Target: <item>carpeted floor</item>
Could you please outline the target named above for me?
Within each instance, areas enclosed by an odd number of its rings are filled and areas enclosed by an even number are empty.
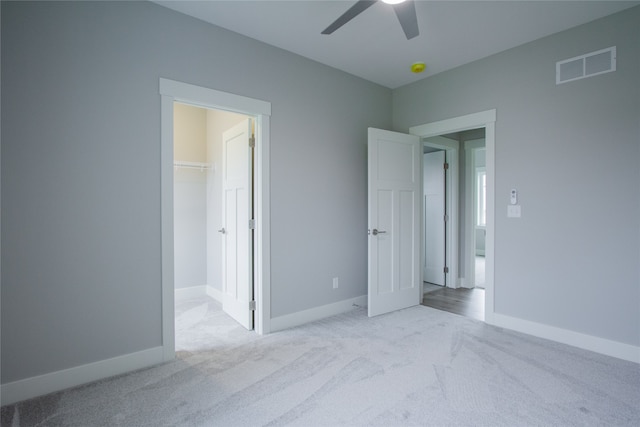
[[[640,426],[640,365],[496,328],[474,320],[422,306],[418,306],[370,319],[363,308],[293,329],[263,336],[244,331],[220,314],[219,306],[214,301],[196,300],[185,302],[176,321],[180,350],[177,361],[2,408],[2,426],[341,426],[461,426],[582,426],[587,425]],[[213,331],[215,336],[205,340],[203,334]]]
[[[474,286],[480,288],[484,288],[485,286],[486,267],[485,256],[475,256],[475,279]]]

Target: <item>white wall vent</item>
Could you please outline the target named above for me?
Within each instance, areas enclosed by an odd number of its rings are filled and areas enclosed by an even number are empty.
[[[556,63],[556,84],[559,84],[614,71],[616,70],[616,47],[614,46],[609,48],[593,52],[583,55],[565,60]]]

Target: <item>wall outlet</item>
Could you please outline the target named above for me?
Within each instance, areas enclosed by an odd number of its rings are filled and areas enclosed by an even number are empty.
[[[338,277],[334,277],[333,280],[333,289],[337,289],[339,286],[339,281]]]

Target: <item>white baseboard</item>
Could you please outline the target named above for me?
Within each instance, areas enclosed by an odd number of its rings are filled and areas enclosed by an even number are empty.
[[[207,285],[201,285],[199,286],[194,286],[182,288],[176,288],[174,292],[175,294],[175,300],[176,302],[185,300],[206,295],[206,291]]]
[[[163,347],[156,347],[145,350],[92,363],[8,383],[1,386],[1,405],[3,406],[77,386],[102,379],[158,364],[163,363]]]
[[[194,286],[183,288],[179,288],[175,289],[175,301],[183,301],[188,299],[195,298],[207,295],[213,298],[221,304],[223,300],[223,296],[222,292],[208,285],[201,285],[199,286]]]
[[[493,325],[562,343],[609,356],[637,363],[640,363],[640,347],[580,333],[504,315],[493,313],[492,320]]]
[[[206,294],[222,304],[223,302],[223,292],[211,286],[207,285],[206,288]]]
[[[271,319],[271,332],[274,332],[290,328],[321,319],[346,312],[354,309],[354,304],[358,306],[367,306],[367,296],[364,295],[359,297],[353,298],[322,306],[274,318]]]
[[[1,406],[3,406],[36,397],[117,375],[158,364],[163,362],[163,347],[158,347],[112,358],[38,376],[0,385]],[[222,292],[210,286],[202,285],[175,289],[175,297],[176,301],[207,295],[221,302],[222,298]]]

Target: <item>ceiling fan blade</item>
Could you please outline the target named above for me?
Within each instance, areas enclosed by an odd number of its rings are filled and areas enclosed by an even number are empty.
[[[374,4],[378,0],[358,0],[357,2],[335,21],[324,30],[321,34],[331,34],[338,29],[361,13],[368,8]]]
[[[407,40],[409,40],[419,35],[419,31],[415,7],[415,4],[413,0],[409,0],[402,3],[397,4],[393,5],[394,10],[406,36]]]

